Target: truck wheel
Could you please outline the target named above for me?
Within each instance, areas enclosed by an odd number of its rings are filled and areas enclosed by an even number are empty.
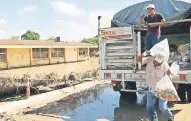
[[[181,101],[185,101],[186,99],[186,92],[185,88],[186,90],[186,85],[182,84],[179,84],[179,88],[177,92],[179,96]]]
[[[136,92],[126,92],[120,91],[118,92],[122,95],[121,96],[131,97],[133,99],[137,98],[136,97]],[[136,83],[134,82],[127,82],[126,87],[126,89],[129,89],[136,90]]]
[[[188,102],[191,102],[191,85],[187,85],[187,96]]]
[[[122,96],[128,93],[128,92],[119,91],[120,95]]]
[[[133,92],[129,92],[119,91],[120,95],[123,96],[128,96],[133,94]]]
[[[187,96],[188,102],[191,102],[191,90],[187,90]]]

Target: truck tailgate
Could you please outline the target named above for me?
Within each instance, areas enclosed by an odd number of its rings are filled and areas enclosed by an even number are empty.
[[[130,25],[129,27],[111,28],[102,29],[100,30],[105,32],[103,33],[101,33],[100,41],[101,55],[100,59],[101,65],[101,69],[106,70],[134,70],[136,67],[137,44],[134,34],[133,29]],[[127,36],[123,36],[121,35],[129,35]],[[106,33],[110,33],[111,34],[106,34]],[[105,39],[108,38],[110,39]]]

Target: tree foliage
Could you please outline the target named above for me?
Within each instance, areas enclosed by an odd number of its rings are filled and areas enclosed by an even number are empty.
[[[95,44],[98,45],[99,41],[99,40],[98,36],[94,36],[96,37],[85,38],[80,42],[85,43]]]
[[[52,36],[54,37],[49,37],[48,40],[53,41],[57,40],[56,39],[56,37]]]
[[[11,36],[11,38],[9,39],[15,40],[19,40],[20,38],[20,36]]]
[[[40,34],[32,31],[30,30],[29,30],[21,36],[21,39],[24,40],[40,40]]]

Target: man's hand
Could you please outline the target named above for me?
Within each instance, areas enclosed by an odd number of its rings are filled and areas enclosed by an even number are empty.
[[[142,54],[145,56],[149,56],[151,52],[148,50],[147,50]]]
[[[169,69],[166,74],[169,75],[173,74],[171,73]]]
[[[148,55],[150,55],[151,52],[148,50],[147,50],[144,52]]]
[[[142,61],[143,56],[141,55],[137,57],[137,61],[139,62],[143,62]]]
[[[144,14],[140,16],[140,18],[142,21],[145,16]]]

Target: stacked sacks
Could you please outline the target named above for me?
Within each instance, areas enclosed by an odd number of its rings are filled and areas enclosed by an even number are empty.
[[[179,62],[181,67],[189,67],[190,61],[190,45],[188,44],[181,44],[180,46],[179,44],[178,51],[179,56],[180,54],[180,58]]]
[[[178,53],[184,56],[189,56],[190,51],[190,47],[189,44],[182,44],[180,45],[179,45],[178,49]]]

